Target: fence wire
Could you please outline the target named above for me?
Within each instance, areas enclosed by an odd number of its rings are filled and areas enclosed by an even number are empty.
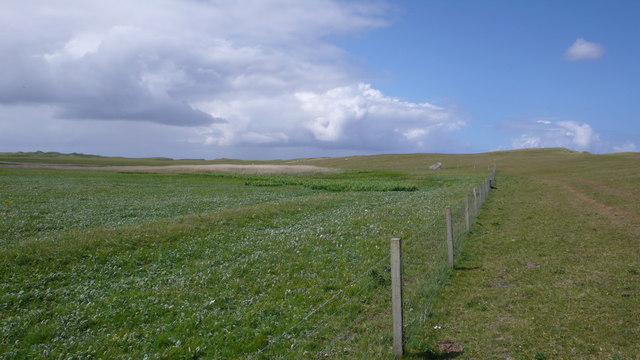
[[[259,359],[288,358],[296,349],[306,354],[312,352],[313,348],[317,348],[317,344],[323,342],[318,338],[321,334],[317,331],[322,327],[327,328],[331,320],[337,313],[346,309],[345,305],[355,302],[360,294],[376,281],[380,282],[384,280],[379,279],[384,271],[380,270],[384,264],[388,263],[388,256],[383,256],[377,260],[365,271],[361,273],[345,286],[337,291],[330,297],[312,310],[282,333],[270,340],[268,344],[247,358],[248,360]],[[304,326],[307,321],[316,314],[326,309],[323,319],[318,325],[309,327]],[[282,351],[282,344],[286,344],[288,349],[283,355]],[[312,342],[304,341],[312,338]],[[275,344],[281,345],[276,349]],[[369,281],[364,278],[370,277]],[[308,349],[310,345],[312,349]],[[308,346],[301,346],[303,344]]]
[[[405,348],[421,349],[424,345],[425,335],[431,330],[429,322],[435,298],[446,282],[452,271],[448,264],[446,239],[447,233],[445,209],[442,209],[442,215],[435,218],[419,238],[413,236],[405,240],[410,251],[405,250],[404,239],[402,254],[404,284],[403,289],[404,330]],[[471,226],[474,222],[488,194],[488,188],[484,182],[475,187],[476,197],[472,190],[458,200],[450,204],[454,244],[454,256],[457,260],[462,253]],[[495,169],[485,180],[493,180],[495,176]],[[468,215],[469,228],[466,222]]]
[[[246,357],[247,360],[260,359],[316,359],[353,357],[354,347],[358,347],[359,355],[368,353],[375,357],[381,357],[380,351],[391,355],[391,316],[389,255],[385,255],[369,264],[365,271],[354,275],[353,279],[326,299],[314,307],[303,317],[298,319],[284,331],[272,337],[264,347]],[[428,223],[414,226],[402,241],[404,326],[405,330],[405,346],[418,348],[428,329],[434,299],[446,282],[452,271],[448,264],[446,239],[447,235],[445,212],[443,208],[440,214],[430,215]],[[473,224],[488,193],[488,189],[483,183],[471,190],[459,200],[451,203],[451,209],[455,256],[459,257],[463,250],[468,231],[468,223]],[[365,333],[370,332],[371,318],[378,318],[376,324],[387,324],[385,329],[375,329],[379,334],[375,345],[362,340]],[[306,290],[306,294],[323,285],[317,285]],[[382,314],[374,310],[380,308],[390,309]],[[495,169],[486,180],[494,180]],[[312,323],[310,318],[322,318]],[[372,338],[367,334],[368,342]]]

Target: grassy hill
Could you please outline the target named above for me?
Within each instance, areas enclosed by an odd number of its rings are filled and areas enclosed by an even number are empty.
[[[405,274],[410,285],[431,286],[425,296],[431,297],[449,273],[441,269],[442,234],[426,224],[442,223],[442,209],[457,202],[495,165],[499,168],[496,185],[473,227],[455,271],[407,342],[407,353],[413,358],[539,359],[634,359],[640,356],[640,235],[640,153],[596,155],[561,149],[538,149],[477,154],[412,154],[303,159],[270,162],[281,164],[303,164],[344,169],[342,173],[288,176],[98,172],[86,170],[28,169],[0,168],[0,359],[69,357],[234,358],[272,358],[286,354],[285,358],[390,358],[390,340],[387,253],[391,235],[410,240]],[[156,165],[263,162],[107,158],[77,154],[39,153],[0,153],[0,161],[97,165]],[[464,354],[448,353],[437,346],[446,340],[464,347]],[[439,161],[445,165],[442,171],[428,171],[428,166]],[[391,183],[409,191],[385,191]],[[317,312],[312,311],[335,297]]]
[[[421,154],[321,159],[312,162],[321,165],[347,168],[364,166],[379,169],[400,169],[419,172],[425,165],[438,161],[443,162],[447,173],[467,173],[495,163],[498,168],[497,188],[492,194],[466,242],[465,254],[456,271],[442,292],[434,309],[424,341],[408,350],[412,356],[426,358],[510,359],[635,359],[640,357],[640,284],[640,153],[626,153],[597,155],[560,149],[532,149],[468,155]],[[448,354],[438,349],[437,343],[448,341],[462,345],[466,352]]]
[[[638,359],[640,355],[640,282],[640,153],[598,155],[572,153],[555,150],[537,150],[494,154],[500,170],[496,187],[466,244],[465,256],[434,307],[431,325],[439,328],[430,332],[424,347],[434,350],[437,356],[437,341],[451,341],[463,345],[466,351],[459,358],[493,359]]]
[[[326,354],[334,357],[385,358],[390,350],[388,319],[388,243],[391,236],[415,237],[428,222],[480,180],[477,176],[363,169],[330,173],[258,175],[254,174],[107,171],[78,166],[72,170],[48,167],[22,168],[0,166],[0,359],[31,358],[146,358],[272,358],[286,354],[295,359]],[[412,245],[414,258],[430,262],[429,268],[444,278],[442,241],[421,241]],[[55,154],[49,157],[59,164],[87,161],[83,157]],[[37,153],[31,160],[45,161],[49,158]],[[423,270],[406,273],[417,280]]]

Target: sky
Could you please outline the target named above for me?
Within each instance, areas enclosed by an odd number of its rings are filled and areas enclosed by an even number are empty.
[[[0,152],[29,151],[79,152],[100,155],[138,157],[274,159],[418,152],[469,153],[537,147],[561,147],[597,153],[640,151],[640,1],[603,0],[559,1],[457,1],[230,0],[20,0],[0,3]]]

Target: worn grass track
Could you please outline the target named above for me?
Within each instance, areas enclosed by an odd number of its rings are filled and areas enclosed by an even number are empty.
[[[638,206],[640,202],[638,156],[633,154],[600,156],[582,155],[561,161],[547,157],[546,165],[527,168],[518,164],[506,164],[498,178],[497,188],[488,200],[468,241],[464,258],[456,265],[460,268],[445,287],[434,309],[431,326],[442,327],[427,334],[430,346],[424,358],[497,359],[640,359],[640,226]],[[445,354],[437,351],[436,342],[450,340],[465,346],[463,354]]]

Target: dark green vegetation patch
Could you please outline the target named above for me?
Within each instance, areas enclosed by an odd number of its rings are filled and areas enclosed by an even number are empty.
[[[361,171],[347,171],[331,174],[297,176],[289,175],[265,175],[222,173],[182,174],[182,176],[201,176],[217,178],[244,180],[245,185],[261,187],[298,186],[314,190],[323,190],[335,192],[366,191],[418,191],[419,185],[426,186],[435,186],[442,180],[412,177],[404,173],[395,171]]]

